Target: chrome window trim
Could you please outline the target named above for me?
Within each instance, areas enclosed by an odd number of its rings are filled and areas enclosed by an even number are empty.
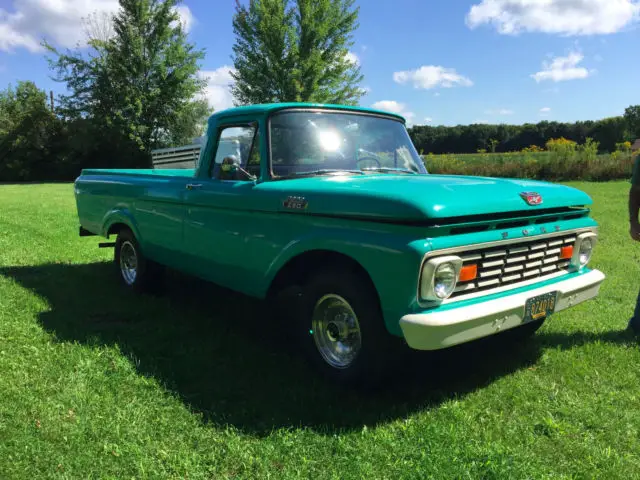
[[[420,295],[420,289],[424,264],[430,259],[435,256],[455,254],[460,254],[461,252],[477,250],[508,245],[516,243],[531,242],[569,235],[576,234],[576,244],[580,234],[590,233],[597,236],[598,227],[584,227],[545,234],[488,242],[477,243],[456,247],[429,251],[424,255],[420,265],[417,287],[416,297],[419,306],[425,308],[435,307],[441,305],[450,304],[518,288],[540,282],[539,278],[534,279],[501,287],[495,289],[472,293],[441,301],[433,301],[423,300]],[[562,270],[554,274],[545,276],[545,280],[558,277],[577,269],[571,266],[572,270]]]

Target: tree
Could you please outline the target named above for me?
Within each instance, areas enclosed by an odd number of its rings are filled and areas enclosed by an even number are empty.
[[[628,128],[630,133],[636,138],[640,138],[640,105],[636,105],[634,106],[630,106],[625,109],[624,117]]]
[[[358,86],[363,78],[357,63],[350,58],[349,49],[353,44],[352,35],[357,28],[358,8],[353,8],[354,0],[250,0],[248,7],[236,0],[236,11],[233,18],[233,28],[236,35],[236,41],[233,47],[234,70],[231,74],[235,82],[231,89],[237,104],[247,104],[296,101],[344,104],[356,104],[365,92]]]
[[[135,144],[149,162],[148,152],[155,147],[164,146],[163,142],[172,137],[172,129],[179,128],[184,134],[197,131],[200,118],[192,112],[201,111],[202,103],[193,104],[195,97],[203,91],[205,82],[198,78],[199,64],[204,54],[188,42],[177,11],[177,0],[120,0],[120,10],[112,19],[113,33],[109,32],[103,19],[88,26],[90,52],[84,55],[73,51],[61,54],[50,46],[46,45],[56,58],[50,63],[57,75],[55,79],[65,83],[72,94],[60,97],[61,114],[71,119],[88,118],[110,132],[109,137],[116,135]],[[190,127],[184,124],[189,118],[194,122]]]
[[[55,163],[55,157],[52,153],[52,146],[59,129],[59,123],[48,106],[46,92],[39,89],[32,81],[20,81],[15,89],[10,86],[4,91],[0,92],[0,180],[9,181],[21,181],[35,179],[50,179],[54,177]]]

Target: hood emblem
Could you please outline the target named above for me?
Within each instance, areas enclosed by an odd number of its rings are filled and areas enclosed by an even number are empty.
[[[543,203],[543,200],[541,195],[535,192],[521,192],[520,195],[521,197],[528,205],[533,206],[539,205]]]

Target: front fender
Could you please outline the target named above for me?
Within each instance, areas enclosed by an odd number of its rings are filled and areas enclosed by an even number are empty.
[[[358,232],[351,229],[311,234],[293,241],[286,245],[270,265],[266,275],[266,285],[270,285],[279,271],[291,260],[303,254],[315,251],[328,251],[345,255],[358,263],[369,275],[377,291],[388,331],[393,334],[400,335],[401,331],[399,324],[400,317],[417,303],[416,297],[418,276],[423,253],[416,249],[410,238],[387,233],[367,232]]]

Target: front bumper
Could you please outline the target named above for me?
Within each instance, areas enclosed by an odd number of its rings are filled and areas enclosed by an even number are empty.
[[[400,323],[405,339],[411,348],[421,350],[436,350],[471,341],[522,325],[526,301],[532,297],[552,292],[557,292],[557,299],[554,313],[573,306],[597,296],[605,275],[596,269],[588,273],[531,290],[467,306],[445,310],[405,315],[401,318]]]

